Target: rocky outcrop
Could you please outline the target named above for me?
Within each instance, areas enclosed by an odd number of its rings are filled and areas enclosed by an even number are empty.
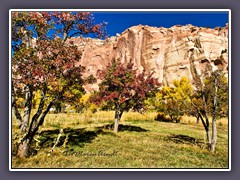
[[[124,63],[132,61],[139,70],[140,71],[144,69],[148,71],[153,70],[155,71],[155,78],[156,76],[163,85],[170,85],[173,79],[177,79],[183,76],[187,76],[192,82],[201,75],[206,66],[207,65],[211,65],[212,69],[222,68],[227,71],[228,65],[228,25],[225,27],[218,27],[213,29],[193,26],[194,25],[189,25],[183,26],[177,25],[170,28],[159,27],[161,28],[140,25],[134,26],[117,35],[106,40],[103,40],[79,37],[70,39],[69,43],[78,45],[79,51],[80,49],[83,53],[79,63],[86,67],[86,75],[91,74],[96,75],[97,71],[104,68],[114,58],[119,59]],[[94,85],[89,89],[96,89],[98,85]]]

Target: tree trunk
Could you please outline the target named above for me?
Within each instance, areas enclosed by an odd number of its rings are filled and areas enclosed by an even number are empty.
[[[203,95],[202,94],[203,101],[203,105],[204,109],[203,114],[205,118],[206,122],[205,124],[206,128],[205,126],[207,136],[208,148],[210,151],[211,147],[211,141],[210,128],[209,128],[210,126],[208,117],[207,108],[207,104],[205,95],[205,91],[203,90],[202,89]]]
[[[59,113],[63,112],[62,111],[62,104],[59,102],[55,103],[54,105],[56,109],[56,112]]]
[[[199,124],[199,117],[200,119],[199,114],[196,118],[196,124]]]
[[[32,98],[33,98],[32,94],[32,90],[30,86],[28,84],[25,88],[25,97],[24,112],[23,119],[21,127],[21,132],[22,134],[26,133],[29,123],[31,111],[32,105]]]
[[[21,128],[22,122],[22,120],[23,122],[22,117],[18,109],[17,103],[16,102],[14,89],[13,84],[12,82],[12,108],[14,112],[16,118],[19,126],[19,128]]]
[[[45,95],[47,90],[47,86],[45,83],[42,91],[41,98],[38,108],[37,112],[35,113],[31,121],[29,128],[29,130],[33,131],[34,127],[35,129],[37,125],[37,121],[40,116],[42,113],[44,107],[45,101]]]
[[[54,102],[54,100],[50,102],[46,109],[42,114],[37,125],[33,130],[33,134],[35,135],[39,128],[44,122],[44,120],[49,111],[52,106]]]
[[[119,108],[119,105],[115,106],[117,107],[115,111],[115,115],[114,126],[114,132],[117,133],[118,131],[119,122],[123,113],[123,111],[119,110],[118,106]]]
[[[67,39],[67,32],[64,32],[63,35],[63,43],[65,43]]]
[[[217,139],[217,132],[216,121],[213,121],[212,124],[212,137],[211,148],[211,152],[215,152],[215,150]]]
[[[37,125],[35,121],[33,121],[34,117],[33,116],[32,120],[29,130],[28,128],[28,133],[24,136],[20,143],[18,147],[18,152],[17,156],[22,158],[24,157],[28,157],[30,155],[29,152],[31,143],[40,126],[43,124],[45,118],[53,104],[53,101],[51,101],[46,109],[42,114]],[[33,125],[34,124],[36,125]]]
[[[207,142],[208,148],[210,151],[211,147],[211,136],[209,128],[207,128],[206,132],[207,138]]]
[[[114,127],[114,132],[117,133],[118,132],[119,120],[116,116],[115,114]],[[115,113],[116,115],[116,112]]]
[[[200,118],[206,132],[207,142],[208,147],[210,150],[211,144],[211,140],[209,126],[209,122],[207,116],[205,116],[206,120],[206,123],[204,120],[200,112],[198,112],[198,117]]]
[[[25,136],[19,145],[18,148],[17,156],[21,158],[25,158],[29,156],[30,154],[29,149],[30,151],[30,145],[32,140],[30,139],[33,139],[27,136]]]
[[[214,152],[215,150],[217,139],[217,128],[216,123],[218,111],[217,113],[217,105],[218,97],[217,99],[218,88],[217,83],[218,85],[218,80],[219,79],[215,78],[214,87],[215,89],[213,103],[213,112],[212,127],[212,139],[211,148],[211,152]]]
[[[19,126],[20,128],[22,124],[22,117],[19,111],[14,97],[12,95],[12,107],[16,118]]]

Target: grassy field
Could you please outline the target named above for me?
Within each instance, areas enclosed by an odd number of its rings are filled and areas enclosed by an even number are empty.
[[[15,145],[18,139],[18,131],[15,119],[13,117],[12,134],[12,168],[228,168],[228,126],[227,119],[220,119],[217,124],[218,126],[218,138],[216,152],[212,153],[206,150],[205,139],[205,132],[201,124],[196,124],[196,118],[190,117],[183,117],[180,123],[173,123],[154,121],[157,113],[152,113],[140,114],[131,112],[123,114],[119,129],[119,133],[115,134],[112,130],[112,125],[114,112],[98,112],[93,114],[49,114],[34,141],[33,146],[36,150],[34,155],[27,159],[18,159],[15,155]],[[60,138],[57,144],[55,143],[58,135]],[[63,130],[60,137],[60,129]],[[57,146],[53,149],[54,144]]]

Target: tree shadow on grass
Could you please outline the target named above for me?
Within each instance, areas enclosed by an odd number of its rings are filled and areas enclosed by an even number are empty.
[[[74,146],[83,147],[85,143],[90,143],[100,134],[105,134],[102,129],[97,129],[93,131],[86,131],[85,128],[74,129],[70,128],[65,128],[61,134],[61,136],[58,143],[55,145],[58,146],[58,147],[63,145],[64,143],[65,142],[69,147]],[[40,147],[52,147],[56,141],[57,138],[59,134],[59,129],[54,129],[56,130],[49,130],[43,131],[39,134],[40,138]]]
[[[36,155],[37,153],[37,149],[47,148],[51,148],[55,146],[58,147],[62,147],[67,151],[74,151],[74,147],[82,148],[87,143],[91,143],[99,134],[106,135],[116,136],[116,134],[112,132],[106,131],[103,130],[109,130],[109,129],[113,130],[113,124],[109,124],[104,126],[99,127],[95,127],[95,129],[91,131],[86,130],[86,128],[80,128],[76,129],[72,128],[64,128],[61,133],[59,129],[41,131],[32,146],[32,155]],[[127,125],[119,125],[119,131],[129,131],[144,132],[149,131],[140,127]],[[61,134],[61,135],[58,142],[57,141],[58,137]],[[36,142],[38,141],[38,145],[36,145],[37,143]]]
[[[118,128],[118,132],[128,131],[131,132],[147,132],[148,130],[142,128],[137,126],[125,125],[120,124]],[[113,130],[114,126],[114,124],[107,124],[109,125],[105,125],[101,127],[98,128],[100,129],[104,129]]]
[[[194,138],[186,135],[177,134],[179,135],[173,134],[168,136],[164,139],[164,140],[173,142],[177,144],[186,144],[194,146],[200,146],[198,147],[203,148],[205,146],[205,142],[203,140]]]

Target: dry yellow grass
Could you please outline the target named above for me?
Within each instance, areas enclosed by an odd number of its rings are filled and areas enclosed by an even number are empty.
[[[181,119],[181,123],[192,124],[197,124],[197,120],[196,117],[190,116],[182,116]],[[217,121],[217,125],[220,126],[228,126],[228,118],[219,118]],[[198,125],[202,126],[201,120],[199,118],[199,122]],[[209,121],[210,119],[210,126],[211,124],[212,119],[210,116]]]

